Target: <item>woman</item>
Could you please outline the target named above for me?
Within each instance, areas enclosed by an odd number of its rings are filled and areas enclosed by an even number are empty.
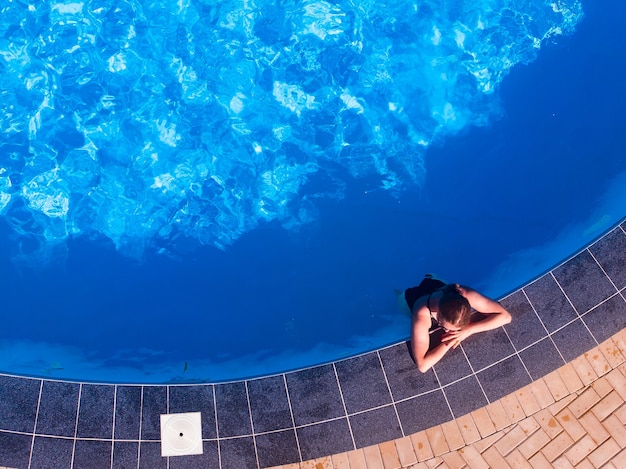
[[[448,284],[427,275],[420,285],[406,290],[404,296],[407,303],[412,313],[411,350],[415,361],[420,372],[424,373],[440,360],[450,348],[455,348],[464,340],[472,334],[497,328],[511,321],[511,315],[497,302],[484,296],[471,288],[454,284]],[[439,327],[444,331],[439,344],[431,346],[430,340],[431,336],[430,331]],[[480,313],[474,316],[473,312]]]

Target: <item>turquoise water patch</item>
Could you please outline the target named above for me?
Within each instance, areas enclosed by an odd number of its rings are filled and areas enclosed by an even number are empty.
[[[14,247],[23,260],[46,261],[54,247],[73,237],[105,238],[124,254],[139,259],[149,250],[175,251],[172,240],[182,237],[223,249],[260,224],[275,221],[290,230],[314,221],[319,198],[342,199],[349,178],[374,177],[376,186],[395,192],[424,183],[424,152],[433,143],[470,126],[485,126],[502,111],[494,91],[514,66],[531,62],[547,39],[572,33],[583,15],[579,1],[531,2],[454,2],[441,9],[439,2],[399,2],[393,6],[374,2],[177,2],[113,1],[10,3],[2,7],[2,108],[0,126],[3,136],[0,191],[1,213],[18,237],[29,240]]]

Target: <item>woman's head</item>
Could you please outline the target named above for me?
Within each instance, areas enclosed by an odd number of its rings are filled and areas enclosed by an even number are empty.
[[[449,284],[444,288],[443,293],[438,305],[438,313],[440,323],[444,321],[455,328],[460,329],[468,324],[471,316],[471,308],[467,299],[461,295],[459,284]]]

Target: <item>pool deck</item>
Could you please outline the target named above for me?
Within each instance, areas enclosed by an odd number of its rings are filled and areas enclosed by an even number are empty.
[[[298,463],[278,466],[273,469],[356,469],[509,468],[595,468],[618,469],[626,467],[626,329],[573,361],[526,386],[484,407],[458,418],[402,438],[359,449]]]
[[[625,220],[560,265],[501,300],[514,319],[505,327],[471,337],[425,374],[418,373],[404,342],[337,362],[273,376],[229,383],[186,385],[144,385],[71,382],[0,374],[0,466],[15,468],[204,468],[237,469],[279,467],[283,469],[483,467],[589,467],[624,468],[626,464],[626,224]],[[203,455],[161,458],[160,414],[202,411]]]

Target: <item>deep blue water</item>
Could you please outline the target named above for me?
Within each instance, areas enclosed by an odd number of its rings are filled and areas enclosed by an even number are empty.
[[[454,2],[439,12],[426,2],[417,13],[407,5],[310,2],[246,10],[242,5],[190,2],[177,16],[156,4],[86,3],[80,14],[102,25],[103,35],[90,45],[87,25],[84,31],[55,8],[18,28],[11,16],[3,16],[2,77],[14,113],[2,121],[0,190],[12,197],[2,210],[0,370],[38,375],[121,381],[220,380],[276,372],[335,359],[401,340],[408,335],[408,318],[397,308],[394,290],[409,287],[430,271],[499,297],[541,273],[606,230],[624,215],[626,202],[624,120],[626,70],[621,22],[626,6],[616,1],[583,3],[584,17],[564,34],[545,38],[539,50],[525,43],[529,31],[539,36],[560,21],[545,2],[533,2],[489,16],[493,2]],[[63,45],[77,44],[87,55],[80,61],[59,46],[32,46],[38,36],[44,44],[48,27]],[[489,91],[470,53],[483,54],[481,64],[492,73]],[[500,51],[486,45],[520,44],[504,57],[516,65],[510,71]],[[32,64],[19,59],[20,36],[31,48]],[[44,83],[57,83],[35,97],[19,88],[26,81],[33,91]],[[296,22],[310,32],[294,40],[287,25]],[[56,14],[70,25],[55,31],[47,22]],[[441,27],[444,53],[434,43],[433,23]],[[460,20],[485,22],[487,29],[459,27]],[[458,31],[466,33],[465,53],[457,48]],[[37,110],[50,114],[39,124],[32,120]],[[139,42],[127,52],[121,37]],[[57,66],[55,74],[38,67],[43,62]],[[38,108],[48,92],[53,106]],[[310,15],[295,14],[305,4]],[[193,68],[199,79],[188,79]]]

